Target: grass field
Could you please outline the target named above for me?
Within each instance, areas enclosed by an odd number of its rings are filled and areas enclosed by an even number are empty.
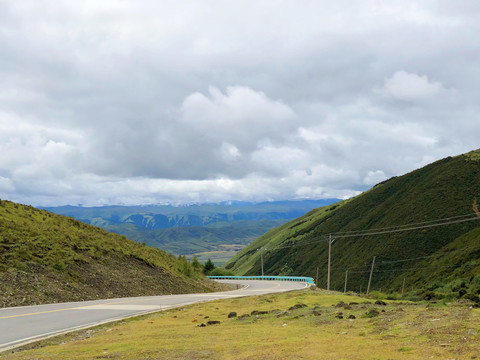
[[[36,345],[30,349],[11,354],[4,354],[4,359],[238,359],[434,359],[480,359],[480,309],[476,309],[467,303],[429,303],[387,302],[387,306],[374,304],[375,300],[316,290],[305,290],[273,295],[269,295],[203,303],[133,319],[55,338]],[[228,319],[228,313],[236,311],[239,317]],[[214,320],[221,324],[198,326]],[[302,304],[307,306],[288,310],[297,304]],[[345,302],[345,306],[335,307],[341,301]],[[252,311],[265,312],[255,315]]]

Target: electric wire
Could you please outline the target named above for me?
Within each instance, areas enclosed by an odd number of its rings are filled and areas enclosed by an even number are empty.
[[[378,267],[396,263],[413,261],[416,260],[420,260],[434,257],[438,258],[445,255],[449,255],[459,253],[465,253],[472,250],[480,251],[480,245],[477,245],[458,250],[449,251],[444,254],[437,254],[426,256],[404,259],[388,261],[381,260],[377,260],[375,264],[375,268],[374,272],[401,272],[413,270],[436,269],[444,267],[435,267],[437,266],[414,268],[408,268],[398,267],[394,269],[383,270],[379,270]],[[371,271],[371,264],[364,263],[366,264],[354,267],[332,267],[331,270],[334,271],[347,271],[350,273],[367,273]],[[475,266],[475,264],[462,264],[468,266]],[[454,265],[452,266],[443,266],[446,267],[454,267],[458,265]],[[366,269],[364,270],[354,270],[356,269]]]
[[[331,236],[355,233],[357,234],[365,232],[375,231],[390,230],[406,227],[419,226],[426,224],[437,223],[454,219],[458,219],[462,218],[479,216],[475,212],[467,214],[438,219],[414,223],[410,223],[401,225],[398,225],[387,227],[370,229],[360,230],[343,231],[334,233],[330,233],[333,235]]]
[[[449,265],[441,266],[419,267],[409,268],[402,268],[386,270],[378,270],[374,269],[373,271],[374,273],[391,272],[405,272],[409,271],[428,270],[434,270],[450,268],[459,268],[463,266],[480,266],[479,262],[476,264]],[[350,271],[349,269],[349,274],[352,273],[368,273],[372,270],[358,271],[360,270],[354,271]]]
[[[453,220],[446,222],[436,223],[432,224],[415,226],[409,227],[405,227],[396,229],[375,231],[375,229],[370,230],[372,231],[367,232],[351,234],[337,235],[332,234],[336,239],[340,238],[357,237],[377,235],[391,233],[407,231],[416,230],[435,227],[448,225],[476,220],[480,220],[480,217],[472,217],[469,218]]]
[[[338,232],[327,235],[323,235],[323,238],[309,241],[294,243],[290,245],[286,245],[270,248],[264,248],[265,251],[270,251],[301,246],[328,241],[328,236],[330,235],[336,239],[369,236],[408,231],[417,230],[466,222],[477,220],[480,220],[480,217],[475,213],[474,213],[450,217],[422,222],[406,224],[397,226],[354,231],[346,232]]]

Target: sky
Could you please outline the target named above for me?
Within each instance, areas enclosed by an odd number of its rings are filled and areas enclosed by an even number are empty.
[[[256,201],[298,199],[349,198],[390,177],[401,175],[442,158],[480,148],[480,5],[479,1],[340,0],[292,1],[138,0],[134,1],[112,0],[0,0],[0,198],[37,206],[171,203],[175,204],[235,200]]]

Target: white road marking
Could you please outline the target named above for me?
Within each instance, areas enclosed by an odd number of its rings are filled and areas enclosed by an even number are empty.
[[[100,305],[80,307],[73,308],[73,310],[128,310],[139,311],[154,310],[156,309],[161,310],[167,307],[163,306],[157,305],[136,305],[120,304],[122,305],[106,304],[104,305],[100,304]]]

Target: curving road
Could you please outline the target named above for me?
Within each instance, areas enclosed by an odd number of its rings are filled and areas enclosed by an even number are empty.
[[[0,352],[37,340],[67,332],[85,328],[138,315],[210,300],[247,296],[289,291],[304,288],[310,285],[305,283],[280,281],[228,280],[217,280],[221,283],[240,284],[244,288],[225,292],[189,294],[125,298],[52,304],[35,306],[4,308],[0,309]]]

